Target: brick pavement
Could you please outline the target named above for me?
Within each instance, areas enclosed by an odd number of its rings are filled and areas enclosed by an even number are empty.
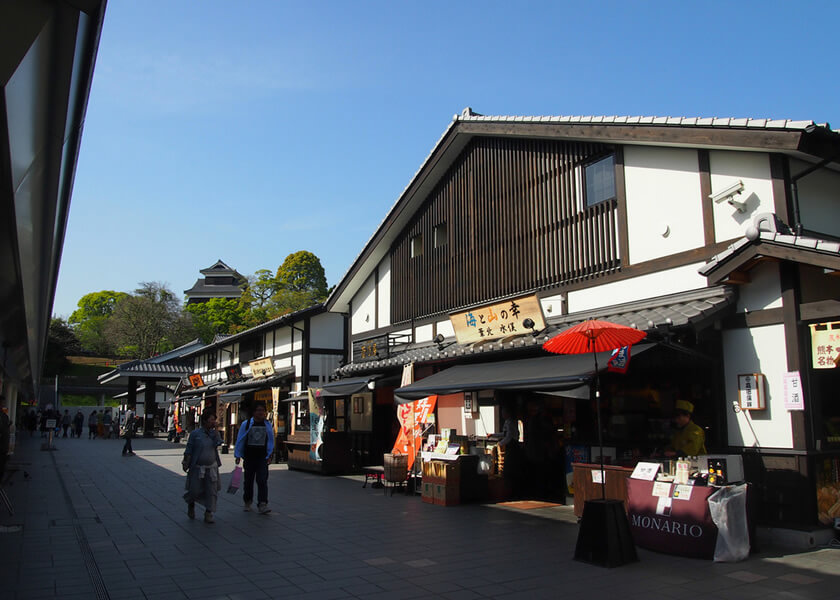
[[[749,599],[754,598],[824,599],[840,597],[840,550],[827,548],[797,553],[767,550],[741,563],[723,564],[675,557],[639,550],[640,562],[611,570],[572,561],[577,529],[568,507],[519,512],[477,505],[444,508],[424,504],[416,497],[382,495],[382,490],[361,487],[359,478],[328,477],[292,472],[273,464],[269,480],[272,515],[264,516],[241,511],[241,495],[221,493],[216,525],[186,518],[180,458],[184,448],[159,440],[135,440],[136,458],[120,456],[121,440],[58,439],[56,452],[39,451],[40,440],[24,438],[12,460],[32,475],[26,482],[18,472],[8,490],[17,512],[11,517],[0,506],[0,599],[77,598],[150,599],[371,598],[515,599],[620,597],[624,600],[659,598]],[[224,474],[233,469],[233,455],[224,455]]]

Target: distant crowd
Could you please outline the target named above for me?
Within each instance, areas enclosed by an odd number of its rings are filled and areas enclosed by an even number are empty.
[[[29,432],[30,438],[34,436],[36,430],[40,430],[41,437],[47,437],[49,431],[48,422],[54,419],[55,423],[54,433],[56,437],[71,438],[82,438],[85,422],[88,429],[88,439],[103,439],[120,438],[121,425],[126,426],[125,422],[121,424],[119,414],[114,415],[110,408],[100,409],[93,409],[86,417],[80,408],[72,416],[67,408],[62,412],[51,407],[47,407],[44,411],[32,409],[23,416],[23,427]],[[133,412],[129,412],[128,416],[132,420],[136,418]],[[136,428],[136,423],[132,423],[133,428]]]

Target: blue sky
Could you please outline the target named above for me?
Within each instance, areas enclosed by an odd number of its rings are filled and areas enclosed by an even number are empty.
[[[654,115],[811,119],[840,128],[836,59],[826,31],[840,17],[840,3],[749,2],[682,3],[668,2],[337,2],[110,0],[107,8],[79,158],[54,309],[56,315],[68,317],[83,294],[104,289],[131,291],[142,281],[162,281],[179,293],[192,286],[201,269],[221,258],[246,276],[261,268],[275,269],[292,251],[309,250],[321,258],[330,286],[338,282],[455,115],[467,106],[484,115]]]

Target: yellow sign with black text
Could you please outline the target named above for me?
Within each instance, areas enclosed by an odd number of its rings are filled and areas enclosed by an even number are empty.
[[[458,344],[465,344],[488,340],[499,339],[529,333],[533,330],[540,330],[545,329],[545,322],[540,303],[536,295],[522,297],[468,310],[450,315],[450,321],[453,326]],[[523,324],[529,318],[534,324],[529,328]]]

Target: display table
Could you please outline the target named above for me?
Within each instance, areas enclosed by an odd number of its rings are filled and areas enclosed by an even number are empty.
[[[640,547],[665,553],[697,558],[713,559],[718,531],[711,517],[707,499],[719,488],[703,486],[685,486],[681,489],[690,488],[690,495],[683,493],[679,497],[670,499],[670,507],[666,499],[653,495],[655,482],[637,479],[627,479],[628,503],[628,517],[630,528],[635,544]],[[669,491],[673,492],[673,484],[664,484],[670,486]],[[746,511],[742,518],[747,519]]]
[[[627,487],[626,482],[634,469],[611,465],[603,465],[606,479],[606,489],[602,491],[602,485],[593,481],[593,471],[599,472],[601,468],[599,464],[573,463],[574,509],[574,514],[578,517],[582,517],[586,500],[601,500],[604,494],[606,499],[621,500],[627,507]]]

